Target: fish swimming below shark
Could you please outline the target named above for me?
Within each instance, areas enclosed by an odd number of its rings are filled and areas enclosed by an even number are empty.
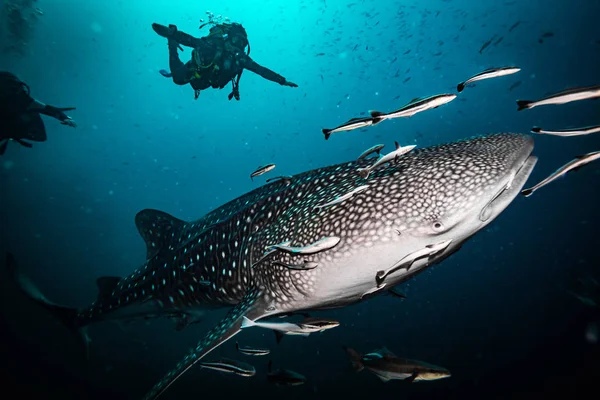
[[[160,317],[179,318],[192,322],[207,310],[225,307],[231,308],[226,316],[204,336],[188,354],[145,395],[145,399],[157,398],[184,373],[216,348],[238,334],[245,319],[256,321],[282,314],[342,307],[359,302],[365,294],[378,290],[377,272],[389,270],[397,261],[430,245],[451,241],[442,251],[415,260],[410,267],[397,269],[385,277],[384,293],[455,253],[470,238],[489,224],[515,199],[536,164],[537,158],[531,155],[534,147],[532,136],[506,133],[472,138],[413,151],[371,172],[368,189],[336,206],[315,211],[315,207],[366,183],[355,171],[371,164],[371,160],[363,159],[325,167],[296,175],[285,181],[271,182],[225,204],[196,221],[186,222],[160,211],[147,209],[136,214],[136,225],[147,246],[146,261],[128,276],[98,278],[98,298],[86,308],[77,309],[54,303],[41,293],[18,265],[13,254],[7,254],[7,263],[12,276],[26,295],[51,313],[80,338],[85,350],[87,344],[86,327],[101,321],[138,317]],[[339,238],[337,245],[317,253],[301,254],[280,251],[252,266],[272,244],[289,242],[290,246],[301,248],[327,237]],[[291,270],[284,265],[317,262],[317,269]]]

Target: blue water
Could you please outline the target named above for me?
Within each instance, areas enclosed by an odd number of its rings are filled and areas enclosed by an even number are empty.
[[[559,129],[600,123],[600,101],[592,100],[516,112],[516,99],[536,99],[568,87],[600,84],[600,0],[458,1],[331,1],[170,1],[39,1],[35,4],[45,14],[35,22],[23,56],[1,53],[0,70],[10,70],[30,85],[34,97],[53,105],[78,108],[70,114],[79,125],[74,130],[46,117],[48,140],[29,149],[10,143],[0,162],[0,253],[10,250],[45,294],[57,303],[83,307],[95,299],[97,276],[123,276],[144,262],[145,246],[134,225],[134,214],[145,208],[157,208],[185,220],[196,219],[228,201],[263,184],[267,176],[288,175],[356,158],[364,149],[381,142],[390,150],[394,141],[422,147],[493,132],[528,132],[532,126]],[[165,393],[165,398],[294,398],[367,397],[492,399],[541,398],[555,393],[583,399],[582,388],[599,378],[600,345],[585,337],[590,324],[600,323],[599,308],[586,306],[566,291],[574,280],[588,272],[600,280],[598,242],[600,164],[592,164],[526,198],[519,197],[503,214],[449,259],[402,286],[408,297],[405,301],[385,296],[342,309],[314,314],[341,320],[342,327],[306,339],[286,337],[278,347],[271,332],[252,330],[239,335],[239,342],[271,348],[274,365],[304,373],[309,382],[301,387],[277,388],[265,383],[267,358],[243,359],[256,365],[258,376],[248,379],[193,368]],[[59,395],[68,398],[140,398],[224,315],[220,310],[203,322],[176,333],[171,321],[96,324],[91,329],[91,361],[87,366],[80,360],[74,338],[49,315],[26,301],[2,269],[2,376],[25,397]],[[246,71],[240,82],[241,101],[227,100],[230,88],[204,90],[197,101],[190,86],[177,86],[157,72],[168,65],[166,40],[153,33],[150,23],[177,24],[179,29],[197,36],[207,33],[197,29],[207,9],[244,25],[250,38],[252,59],[298,84],[298,88],[283,87]],[[469,86],[453,103],[406,119],[395,119],[363,131],[335,133],[325,142],[321,129],[335,126],[370,109],[392,111],[416,97],[455,91],[457,83],[490,66],[519,65],[520,73]],[[443,365],[452,371],[451,379],[425,383],[381,382],[369,372],[352,372],[342,344],[366,352],[384,345],[398,355]],[[537,165],[528,183],[534,184],[577,155],[600,149],[600,135],[574,138],[536,137]],[[278,165],[273,173],[251,181],[248,174],[267,162]],[[241,359],[230,341],[210,355]],[[486,40],[501,41],[479,52]]]

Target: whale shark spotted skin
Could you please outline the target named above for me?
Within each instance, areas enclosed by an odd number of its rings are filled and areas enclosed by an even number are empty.
[[[99,296],[88,308],[78,310],[53,303],[40,293],[19,269],[12,255],[8,255],[8,264],[21,288],[27,295],[50,311],[74,332],[85,333],[85,326],[99,321],[120,318],[168,316],[190,322],[207,310],[220,307],[231,307],[227,315],[161,380],[146,394],[145,399],[157,398],[180,376],[208,353],[238,333],[245,317],[252,321],[284,313],[341,307],[361,301],[368,293],[385,292],[455,253],[467,240],[497,217],[516,197],[535,165],[532,137],[526,135],[505,133],[478,137],[413,151],[372,172],[366,189],[334,207],[322,208],[318,206],[368,183],[357,171],[370,165],[373,160],[363,159],[313,170],[267,184],[231,201],[194,222],[185,222],[158,210],[143,210],[136,215],[136,224],[147,245],[147,261],[129,276],[98,278]],[[275,243],[288,243],[293,247],[307,246],[327,237],[340,238],[334,248],[312,254],[277,251],[265,258],[264,253]],[[376,279],[378,271],[387,271],[401,259],[426,247],[447,241],[451,243],[440,252],[415,260],[410,269],[402,268],[389,273],[381,286]],[[285,266],[315,262],[317,268],[293,270]]]

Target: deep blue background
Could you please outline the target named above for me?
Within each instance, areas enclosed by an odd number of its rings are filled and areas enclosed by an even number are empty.
[[[127,274],[143,262],[145,248],[132,219],[142,208],[157,208],[183,219],[194,219],[265,182],[262,177],[253,182],[247,177],[259,164],[276,163],[275,175],[289,174],[352,159],[372,144],[415,143],[420,147],[481,134],[505,131],[526,132],[534,125],[552,129],[600,124],[600,102],[594,100],[516,112],[515,99],[535,99],[571,86],[600,84],[600,0],[458,1],[314,0],[217,1],[39,1],[35,4],[43,10],[22,57],[2,53],[0,69],[12,71],[29,84],[34,97],[57,106],[77,106],[72,115],[79,125],[75,130],[46,118],[49,140],[26,150],[11,142],[0,162],[0,255],[10,249],[43,292],[55,302],[84,307],[96,297],[95,277]],[[448,260],[404,285],[407,300],[384,297],[320,315],[339,319],[343,327],[307,338],[285,338],[277,348],[272,333],[254,329],[237,337],[242,343],[273,348],[274,365],[305,373],[310,383],[296,388],[274,388],[264,381],[267,358],[245,359],[258,367],[257,377],[246,379],[193,368],[170,388],[164,398],[262,397],[319,398],[362,396],[417,398],[540,398],[559,393],[583,399],[583,388],[599,379],[600,349],[584,337],[589,323],[600,323],[599,311],[583,305],[565,291],[583,270],[599,276],[598,244],[600,164],[592,164],[526,198],[519,198],[495,221]],[[127,325],[104,323],[91,327],[92,359],[87,367],[79,360],[75,340],[59,323],[24,299],[1,269],[2,379],[25,396],[62,394],[66,398],[141,398],[224,313],[217,312],[203,323],[175,333],[172,321],[133,322]],[[248,72],[241,78],[241,101],[227,101],[228,89],[206,91],[194,102],[192,88],[177,86],[157,73],[168,66],[166,41],[151,30],[151,22],[176,23],[180,29],[199,36],[198,26],[207,9],[246,26],[254,60],[297,83],[299,88],[282,87]],[[465,90],[453,103],[411,118],[388,121],[362,132],[336,133],[326,142],[319,129],[334,126],[370,109],[393,110],[415,97],[455,91],[456,84],[489,66],[519,65],[520,74],[482,82]],[[450,368],[453,377],[442,381],[410,385],[399,381],[384,384],[371,374],[351,372],[342,344],[367,352],[383,344],[400,356],[419,359]],[[574,138],[536,137],[538,164],[529,182],[534,184],[577,155],[600,149],[600,135]],[[230,341],[209,356],[241,359]],[[484,42],[503,40],[479,53]],[[555,35],[538,42],[546,31]]]

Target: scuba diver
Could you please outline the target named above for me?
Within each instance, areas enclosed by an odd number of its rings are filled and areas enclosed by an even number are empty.
[[[249,57],[250,47],[246,32],[242,25],[237,23],[220,23],[213,26],[207,36],[198,38],[177,30],[175,25],[166,26],[155,23],[152,26],[155,32],[168,39],[169,59],[170,72],[164,70],[160,71],[163,76],[172,78],[174,83],[180,85],[190,84],[194,90],[196,100],[201,91],[210,87],[222,89],[231,81],[233,90],[228,97],[230,101],[234,97],[239,101],[239,81],[244,69],[250,70],[264,78],[284,86],[297,87],[295,83],[289,82],[282,76],[256,63]],[[178,49],[184,50],[179,46],[181,45],[193,48],[191,60],[184,64],[179,58]],[[249,51],[244,51],[247,46]]]
[[[0,130],[0,155],[4,154],[9,140],[15,141],[23,146],[31,148],[32,144],[25,141],[24,139],[41,142],[46,141],[46,135],[45,126],[40,114],[50,116],[58,120],[64,125],[75,127],[75,123],[65,112],[76,108],[60,108],[45,104],[31,97],[29,86],[10,72],[0,71],[0,119],[2,126]]]

